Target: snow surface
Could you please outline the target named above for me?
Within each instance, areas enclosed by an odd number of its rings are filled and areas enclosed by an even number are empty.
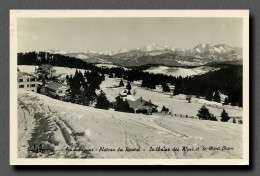
[[[192,98],[192,103],[188,103],[185,99],[185,95],[179,96],[171,97],[171,95],[162,93],[161,89],[151,90],[141,87],[141,82],[135,81],[131,84],[132,86],[132,95],[135,90],[136,94],[134,96],[136,100],[142,96],[144,99],[149,100],[151,99],[152,102],[162,107],[163,105],[170,109],[172,113],[189,115],[190,116],[196,116],[198,110],[203,104],[207,105],[211,113],[218,117],[219,117],[224,108],[231,117],[242,118],[242,114],[243,110],[241,108],[229,106],[223,106],[219,103],[203,100],[204,99]],[[117,87],[118,86],[121,79],[117,78],[110,78],[106,75],[105,81],[101,82],[100,88],[105,92],[107,97],[108,97],[109,101],[113,102],[120,92],[125,89],[125,87]],[[75,73],[76,69],[72,68],[60,67],[54,67],[56,71],[55,75],[56,74],[63,76],[70,75]],[[32,73],[34,72],[36,66],[29,66],[23,65],[18,67],[20,70],[25,72]],[[212,69],[210,67],[204,67],[204,71]],[[180,74],[180,73],[175,75],[180,75],[185,76],[185,72]],[[123,80],[125,86],[127,85],[127,81]],[[202,67],[198,67],[200,71],[203,70]],[[84,70],[78,69],[83,73],[84,73]],[[117,88],[112,88],[116,86]]]
[[[113,68],[123,68],[125,70],[129,70],[127,68],[116,65],[110,64],[95,64],[95,66],[100,67]]]
[[[204,74],[215,69],[216,68],[206,66],[202,66],[193,68],[189,68],[173,67],[162,66],[158,66],[156,67],[152,67],[145,70],[147,72],[157,74],[162,74],[174,76],[180,76],[185,77],[195,75]]]
[[[163,50],[168,49],[168,46],[161,46],[155,43],[152,43],[148,45],[140,48],[140,50],[145,51],[150,51]]]
[[[136,81],[131,84],[132,88],[131,93],[135,92],[134,98],[137,99],[141,97],[148,101],[149,99],[155,104],[161,107],[166,106],[174,114],[181,114],[184,116],[188,115],[189,116],[196,116],[199,109],[202,105],[206,105],[209,110],[213,114],[220,120],[220,114],[224,108],[229,115],[231,117],[242,119],[243,109],[238,107],[223,105],[219,103],[212,101],[208,101],[204,99],[192,98],[190,104],[186,99],[186,95],[182,95],[172,96],[172,92],[170,93],[163,93],[161,88],[157,85],[157,89],[153,90],[141,87],[141,83]],[[106,76],[104,81],[100,84],[101,89],[103,90],[110,101],[115,101],[115,97],[117,97],[121,91],[125,89],[125,87],[122,87],[112,88],[118,86],[121,79],[117,78],[110,78]],[[125,86],[126,86],[127,82],[126,80],[123,80]],[[231,120],[228,122],[232,122],[232,118]]]
[[[55,67],[53,68],[57,71],[54,74],[54,75],[64,77],[66,77],[66,75],[74,75],[76,70],[76,68],[60,67]],[[24,65],[18,65],[19,70],[22,72],[33,73],[35,72],[35,68],[38,68],[38,66]],[[82,72],[83,75],[85,70],[83,69],[77,69],[77,70]]]
[[[98,158],[141,158],[145,159],[152,158],[173,158],[180,159],[203,158],[242,158],[242,125],[238,124],[227,123],[187,118],[182,118],[165,115],[159,113],[154,115],[147,115],[117,112],[109,110],[102,110],[70,103],[60,101],[32,92],[21,90],[18,96],[18,121],[26,124],[18,127],[18,132],[19,136],[23,136],[24,134],[34,136],[31,140],[36,140],[35,131],[22,128],[31,125],[30,129],[37,127],[33,122],[32,118],[48,118],[48,125],[51,127],[46,131],[41,133],[39,137],[46,136],[45,142],[53,146],[55,154],[49,156],[42,154],[34,157],[75,158],[87,158],[91,157]],[[19,138],[18,144],[19,150],[19,154],[22,153],[23,157],[29,155],[26,149],[26,140]],[[234,147],[234,150],[215,150],[201,151],[202,146],[209,147],[211,146],[223,148],[223,146]],[[67,147],[72,148],[78,147],[86,149],[93,149],[91,153],[77,152],[69,152],[65,150]],[[149,151],[150,147],[154,148],[158,147],[163,148],[179,148],[179,151]],[[123,150],[122,152],[113,151],[111,152],[99,151],[101,147],[117,150],[120,146]],[[184,146],[191,148],[195,148],[199,147],[199,151],[181,151]],[[134,151],[130,152],[125,151],[126,147],[133,149],[140,148],[139,152]],[[42,114],[39,117],[35,114]]]

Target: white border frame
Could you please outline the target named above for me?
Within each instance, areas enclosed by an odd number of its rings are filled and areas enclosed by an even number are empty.
[[[249,165],[249,10],[10,10],[10,165]],[[114,18],[125,17],[148,17],[146,18],[155,17],[232,17],[243,18],[243,159],[30,159],[18,158],[17,149],[17,129],[18,125],[17,114],[17,18],[81,18],[79,17],[85,18],[98,17],[107,18],[116,17]]]

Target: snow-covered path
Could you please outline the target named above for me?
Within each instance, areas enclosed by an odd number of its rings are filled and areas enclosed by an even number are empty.
[[[206,121],[195,119],[175,117],[161,114],[150,115],[150,116],[139,114],[116,112],[112,110],[102,110],[60,101],[41,95],[31,92],[23,91],[19,93],[18,101],[24,103],[18,110],[18,119],[21,118],[20,114],[30,108],[31,116],[36,118],[35,113],[41,112],[43,117],[48,117],[50,127],[46,133],[50,133],[54,135],[54,139],[59,143],[52,143],[52,140],[45,140],[54,146],[56,157],[85,157],[84,153],[70,152],[65,151],[65,147],[79,147],[87,149],[94,149],[90,153],[95,158],[188,158],[242,158],[242,125],[229,123]],[[202,151],[202,146],[209,147],[224,148],[222,146],[233,147],[233,150],[218,150]],[[191,149],[199,148],[199,151],[182,151],[185,146]],[[27,133],[25,128],[18,128],[20,135]],[[178,148],[179,150],[172,151],[173,148]],[[165,149],[162,151],[152,151],[157,150]],[[120,147],[122,151],[117,151]],[[169,148],[171,151],[165,151]],[[138,150],[136,151],[128,151],[130,150]]]

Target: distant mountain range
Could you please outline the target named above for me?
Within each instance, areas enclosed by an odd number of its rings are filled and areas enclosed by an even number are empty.
[[[81,59],[89,63],[107,63],[125,66],[138,66],[150,64],[154,64],[172,66],[189,66],[204,65],[210,63],[228,62],[241,61],[242,59],[243,52],[242,48],[236,47],[232,47],[225,44],[221,44],[213,46],[206,44],[200,44],[195,47],[191,49],[185,49],[175,48],[167,46],[161,46],[157,44],[153,43],[146,46],[130,50],[124,49],[113,51],[96,52],[92,51],[76,52],[69,52],[58,50],[49,50],[48,52],[55,54],[59,54],[77,58]]]

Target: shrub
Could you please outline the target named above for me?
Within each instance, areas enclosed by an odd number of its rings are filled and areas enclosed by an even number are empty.
[[[221,114],[221,121],[223,122],[227,122],[230,118],[227,112],[223,109],[222,113]]]
[[[198,115],[199,119],[206,120],[210,120],[217,121],[217,119],[214,115],[210,113],[208,109],[207,109],[205,105],[203,105],[198,111],[197,117]]]

